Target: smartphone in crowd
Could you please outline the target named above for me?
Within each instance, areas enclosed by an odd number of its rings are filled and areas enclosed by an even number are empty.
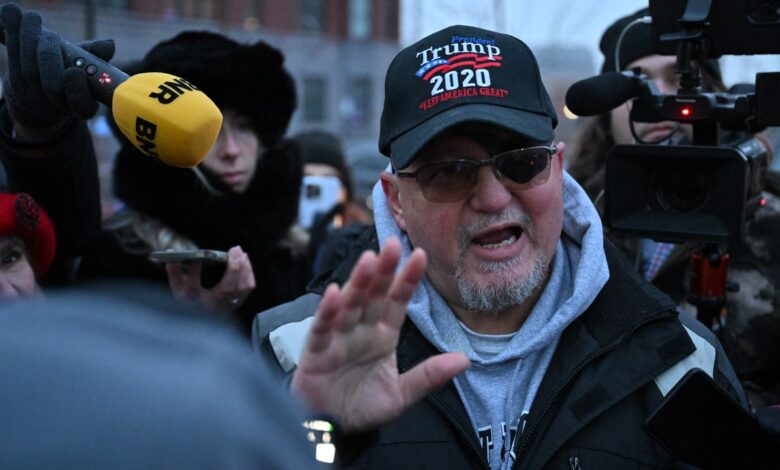
[[[304,228],[308,229],[313,225],[317,217],[327,213],[331,210],[340,202],[341,188],[341,182],[339,178],[335,176],[304,176],[301,188],[301,192],[299,206],[298,224]]]
[[[158,263],[184,262],[193,261],[200,261],[207,264],[225,264],[228,260],[228,253],[224,251],[201,249],[195,250],[170,250],[154,251],[148,254],[148,258],[151,262]]]

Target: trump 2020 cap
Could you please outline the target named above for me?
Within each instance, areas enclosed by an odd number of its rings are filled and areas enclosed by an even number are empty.
[[[536,59],[526,44],[512,36],[470,26],[452,26],[433,34],[402,50],[390,64],[385,81],[385,98],[380,127],[379,149],[384,155],[389,156],[394,167],[400,169],[407,167],[426,143],[438,134],[455,125],[467,122],[482,122],[506,128],[536,142],[550,142],[557,122],[557,115],[542,81]]]

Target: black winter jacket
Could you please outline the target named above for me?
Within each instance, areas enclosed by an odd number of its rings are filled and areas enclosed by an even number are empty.
[[[3,101],[0,106],[0,157],[7,173],[9,191],[14,192],[27,192],[46,210],[54,225],[57,239],[56,257],[53,264],[41,282],[46,286],[67,284],[72,281],[75,260],[91,247],[100,234],[101,214],[97,163],[90,133],[84,121],[73,119],[49,142],[37,144],[24,143],[13,137],[13,125],[6,106]]]
[[[731,367],[713,335],[693,319],[684,326],[671,300],[636,275],[615,248],[607,243],[606,249],[611,277],[592,305],[565,330],[535,398],[523,431],[514,444],[515,469],[559,468],[573,469],[638,468],[679,468],[680,463],[657,443],[643,428],[643,422],[664,398],[656,381],[678,380],[705,348],[715,352],[713,377],[729,394],[744,404],[744,396]],[[363,468],[488,468],[484,451],[454,385],[450,383],[408,409],[397,419],[373,433],[344,439],[338,447],[340,461],[344,466]],[[289,373],[294,366],[284,347],[271,343],[271,334],[288,334],[280,326],[307,328],[307,318],[313,314],[324,286],[330,281],[344,283],[361,250],[377,246],[374,230],[355,236],[345,262],[312,284],[313,293],[258,315],[254,325],[253,344],[282,373]],[[407,370],[437,352],[408,319],[401,331],[397,353],[399,372]]]

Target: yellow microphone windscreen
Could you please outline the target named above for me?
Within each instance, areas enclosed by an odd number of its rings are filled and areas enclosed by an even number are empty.
[[[133,75],[115,89],[112,101],[112,113],[119,129],[130,141],[133,145],[146,155],[176,167],[192,167],[200,163],[214,144],[219,134],[222,123],[222,115],[218,108],[206,95],[184,79],[165,73],[152,72]]]

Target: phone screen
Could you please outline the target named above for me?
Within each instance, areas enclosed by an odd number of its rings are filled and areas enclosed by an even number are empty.
[[[158,263],[182,262],[191,261],[200,261],[206,263],[218,264],[227,263],[228,257],[227,253],[223,251],[213,250],[166,250],[162,251],[154,251],[149,253],[148,257],[151,262]]]
[[[304,176],[301,188],[298,223],[304,228],[310,228],[314,223],[318,215],[325,214],[331,210],[340,202],[341,190],[341,182],[337,176]]]

